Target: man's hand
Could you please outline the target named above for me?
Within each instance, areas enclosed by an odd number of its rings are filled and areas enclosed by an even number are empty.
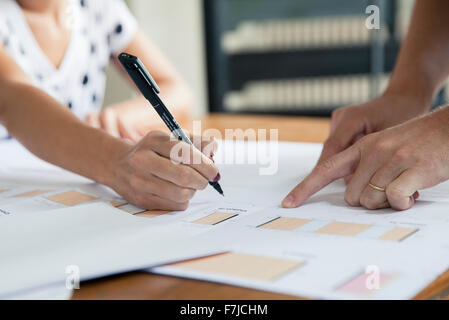
[[[324,144],[323,150],[319,159],[318,164],[327,159],[351,146],[362,137],[368,134],[374,133],[399,124],[415,117],[427,111],[429,106],[414,97],[407,97],[406,95],[384,94],[383,96],[368,102],[362,104],[349,106],[335,110],[332,114],[330,135]]]
[[[438,111],[377,133],[369,134],[344,151],[322,161],[283,201],[283,207],[290,208],[297,207],[306,201],[309,197],[337,179],[353,174],[352,178],[346,189],[345,200],[350,206],[363,206],[369,209],[391,207],[397,210],[404,210],[412,207],[418,195],[418,190],[430,187],[449,179],[449,106]],[[380,191],[370,187],[370,183],[386,191]]]

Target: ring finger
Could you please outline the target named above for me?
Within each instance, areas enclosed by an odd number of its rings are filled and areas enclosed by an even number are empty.
[[[364,207],[368,209],[378,209],[385,208],[390,206],[387,200],[387,196],[385,191],[388,185],[398,177],[405,169],[401,166],[392,167],[391,165],[386,165],[381,168],[372,176],[370,181],[364,188],[361,194],[360,200],[360,204]],[[376,190],[376,187],[380,188],[381,190]],[[369,185],[370,182],[372,186]]]

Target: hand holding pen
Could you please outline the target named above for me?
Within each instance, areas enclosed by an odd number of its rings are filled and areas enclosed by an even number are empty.
[[[154,80],[141,62],[137,57],[125,53],[119,54],[119,60],[145,98],[149,101],[156,111],[172,133],[177,139],[191,145],[195,150],[195,148],[189,138],[184,132],[174,117],[170,112],[158,95],[160,90]],[[218,182],[220,178],[218,171],[216,175],[213,179],[209,179],[209,184],[222,195],[224,194]]]
[[[105,183],[130,202],[140,207],[151,210],[162,210],[177,211],[187,209],[190,200],[195,195],[196,191],[205,189],[218,175],[218,170],[211,159],[198,149],[180,141],[174,140],[168,133],[157,131],[152,131],[134,145],[121,141],[123,149],[114,154],[107,166],[112,168],[115,183]],[[180,163],[172,162],[171,153],[173,149],[190,149],[190,158],[184,157],[179,158]],[[217,149],[215,139],[203,140],[202,149],[208,151]],[[201,158],[201,163],[195,164],[190,160],[194,157]]]

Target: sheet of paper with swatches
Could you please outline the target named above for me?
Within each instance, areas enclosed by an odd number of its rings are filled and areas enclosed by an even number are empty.
[[[251,142],[232,142],[223,141],[215,158],[222,177],[221,184],[225,193],[224,199],[211,188],[198,192],[191,202],[189,209],[183,212],[148,211],[128,203],[108,191],[101,192],[92,184],[63,184],[39,186],[14,186],[14,180],[2,181],[0,175],[0,213],[6,209],[20,213],[62,208],[71,208],[103,202],[118,208],[121,212],[136,216],[154,226],[180,230],[191,239],[215,244],[214,248],[220,255],[154,268],[151,272],[219,282],[269,291],[315,298],[388,299],[411,298],[449,268],[449,183],[444,183],[428,190],[422,190],[420,199],[412,209],[402,212],[386,209],[374,211],[350,207],[344,201],[345,184],[340,180],[325,188],[299,208],[286,210],[279,207],[282,199],[313,167],[322,147],[318,144],[282,143],[268,149],[276,154],[271,165],[277,168],[274,175],[261,175],[261,169],[271,166],[265,161],[262,165],[229,163],[230,159],[242,156],[248,160],[250,154],[259,154],[258,146]],[[30,197],[13,197],[29,193]],[[271,267],[268,272],[264,266]]]
[[[198,194],[187,211],[154,218],[154,221],[178,224],[193,235],[200,234],[223,244],[233,255],[232,264],[225,263],[228,259],[211,257],[195,261],[156,268],[152,272],[212,281],[301,296],[319,298],[384,299],[411,298],[449,268],[449,239],[447,231],[449,227],[449,201],[442,200],[442,194],[449,194],[449,183],[424,191],[420,199],[413,209],[401,213],[388,209],[375,211],[349,207],[344,200],[344,183],[340,181],[335,182],[310,199],[304,206],[296,209],[282,209],[279,202],[312,169],[321,149],[321,145],[282,143],[279,147],[279,169],[274,176],[260,176],[258,165],[229,165],[220,163],[226,156],[218,152],[216,161],[221,169],[222,179],[221,183],[226,196],[223,200],[210,189]],[[239,271],[251,267],[258,272],[246,255],[260,259],[271,259],[298,264],[295,268],[283,270],[280,266],[278,276],[268,279],[255,279]],[[221,146],[221,153],[241,152],[242,143],[223,142]],[[199,225],[196,221],[208,221],[218,213],[224,212],[231,218],[215,223]],[[378,274],[378,281],[371,285],[372,276]]]

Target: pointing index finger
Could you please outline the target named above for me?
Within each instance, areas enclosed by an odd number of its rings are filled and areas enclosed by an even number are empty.
[[[290,192],[288,196],[283,200],[282,205],[285,208],[292,208],[297,207],[303,203],[314,194],[332,182],[338,179],[346,176],[352,173],[358,165],[360,158],[360,151],[358,145],[353,145],[353,146],[318,164],[308,176]]]

